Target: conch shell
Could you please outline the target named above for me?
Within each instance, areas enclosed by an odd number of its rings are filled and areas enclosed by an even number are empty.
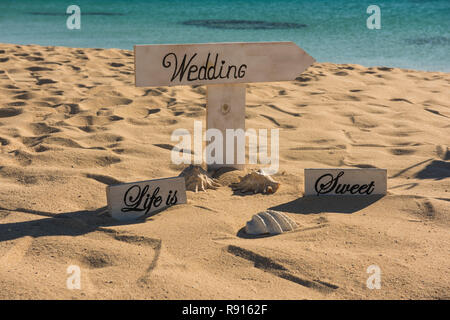
[[[221,186],[216,179],[211,178],[206,170],[204,170],[201,166],[197,165],[189,165],[180,173],[179,177],[184,177],[185,179],[186,190],[198,192],[198,190],[205,191],[208,189],[216,189]]]
[[[245,229],[246,233],[251,235],[274,234],[281,234],[281,233],[294,230],[298,228],[297,224],[294,221],[284,214],[280,212],[272,210],[268,210],[259,213],[253,216],[251,220],[247,222]]]
[[[258,171],[254,171],[241,178],[240,183],[233,183],[230,185],[233,191],[238,191],[242,193],[246,193],[248,192],[268,194],[275,193],[278,189],[281,184],[275,181],[268,175],[266,175],[263,171],[259,170]]]

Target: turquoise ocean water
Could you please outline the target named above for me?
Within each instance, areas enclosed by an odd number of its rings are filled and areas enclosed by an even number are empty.
[[[76,47],[114,48],[131,49],[135,44],[189,43],[256,41],[293,41],[321,62],[356,63],[368,66],[390,66],[425,70],[450,72],[450,0],[386,0],[382,1],[344,0],[221,0],[69,0],[0,0],[0,43],[53,45]],[[66,27],[67,7],[73,4],[81,8],[81,30],[70,30]],[[369,30],[365,22],[370,15],[366,12],[368,5],[377,4],[381,10],[381,30]]]

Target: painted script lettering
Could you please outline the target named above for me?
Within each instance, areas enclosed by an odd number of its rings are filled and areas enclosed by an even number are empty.
[[[335,177],[329,173],[323,175],[318,178],[315,183],[315,190],[317,193],[317,195],[330,193],[335,194],[344,194],[348,192],[351,194],[365,194],[370,195],[374,191],[375,185],[374,181],[372,181],[368,184],[361,184],[363,185],[355,184],[353,185],[349,184],[343,184],[339,183],[339,179],[344,175],[344,171],[340,171]]]
[[[177,79],[181,82],[184,78],[188,81],[205,80],[228,79],[244,79],[247,68],[247,64],[241,64],[240,66],[227,64],[225,60],[219,59],[219,55],[217,52],[214,58],[211,57],[211,53],[208,54],[204,63],[198,64],[193,61],[197,58],[197,53],[194,53],[190,58],[186,53],[181,60],[175,53],[172,52],[167,54],[163,57],[162,64],[164,68],[173,69],[171,78],[171,82]]]
[[[150,191],[149,185],[145,185],[142,189],[140,185],[133,185],[125,192],[123,201],[125,206],[121,210],[122,212],[139,211],[144,211],[146,215],[153,208],[159,208],[163,200],[161,195],[159,195],[160,189],[161,188],[157,187],[152,191]],[[177,202],[177,191],[170,190],[165,201],[165,205],[168,206],[175,205]]]

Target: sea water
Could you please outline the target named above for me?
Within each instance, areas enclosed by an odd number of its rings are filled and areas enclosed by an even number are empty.
[[[384,66],[450,72],[450,0],[369,0],[221,0],[15,0],[0,0],[0,43],[30,44],[83,47],[132,49],[134,44],[192,43],[258,41],[293,41],[320,62],[355,63],[367,66]],[[80,29],[69,29],[66,24],[70,15],[65,12],[70,5],[77,5],[81,11]],[[380,29],[369,29],[366,20],[373,14],[366,11],[371,4],[380,7]]]

